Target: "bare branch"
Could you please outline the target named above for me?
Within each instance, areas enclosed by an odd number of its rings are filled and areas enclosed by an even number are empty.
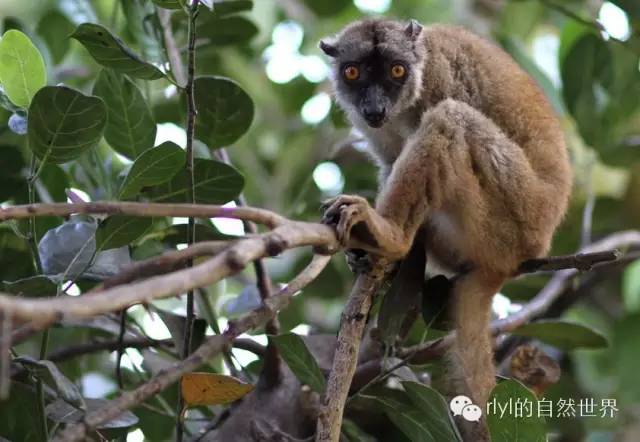
[[[621,257],[620,253],[616,250],[607,251],[588,253],[579,253],[574,255],[556,256],[528,260],[523,262],[519,267],[519,273],[528,273],[540,271],[553,271],[565,269],[576,269],[582,271],[589,271],[594,265],[602,263],[615,261]]]
[[[214,218],[216,217],[246,220],[265,225],[269,228],[274,228],[287,222],[286,218],[267,210],[248,207],[225,207],[214,205],[190,204],[172,204],[125,202],[93,202],[70,204],[62,203],[21,205],[8,207],[0,209],[0,221],[12,219],[22,219],[34,216],[69,216],[73,214],[80,214],[128,215],[146,217],[166,216],[177,217]]]
[[[263,306],[230,323],[226,331],[221,335],[216,335],[209,338],[193,353],[185,359],[162,371],[145,383],[133,390],[124,393],[119,397],[111,401],[104,407],[86,415],[83,421],[77,424],[70,426],[54,440],[58,442],[66,442],[84,440],[89,433],[100,425],[113,419],[126,410],[132,408],[159,393],[177,381],[186,373],[193,371],[228,347],[236,337],[245,332],[264,324],[275,315],[279,308],[284,308],[293,296],[306,285],[315,279],[328,263],[331,257],[322,255],[315,255],[311,263],[289,284],[278,292],[268,298],[270,306]]]
[[[317,422],[316,442],[339,442],[340,432],[344,408],[354,373],[356,369],[358,352],[364,329],[371,305],[373,297],[382,284],[387,273],[389,267],[386,261],[381,260],[374,265],[371,272],[359,276],[354,286],[342,315],[341,322],[333,364]]]
[[[127,267],[119,274],[107,280],[101,285],[90,291],[96,292],[132,282],[140,278],[152,276],[173,271],[183,267],[187,261],[197,257],[216,255],[231,245],[231,241],[208,241],[194,244],[182,250],[174,251],[170,251],[158,256],[150,258],[146,260],[136,262]]]
[[[239,271],[255,259],[278,254],[287,249],[305,246],[317,246],[328,252],[334,252],[339,249],[333,229],[322,224],[291,222],[272,231],[259,236],[240,240],[218,255],[193,267],[122,286],[118,286],[100,292],[89,293],[79,297],[37,298],[20,298],[10,295],[0,295],[0,311],[22,321],[31,321],[35,324],[50,323],[64,317],[89,317],[108,312],[116,311],[140,303],[147,303],[155,299],[160,299],[183,293],[191,289],[209,285]]]

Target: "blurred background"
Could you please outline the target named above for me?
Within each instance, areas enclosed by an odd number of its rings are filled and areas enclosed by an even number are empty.
[[[597,0],[255,0],[252,9],[215,24],[200,17],[201,34],[208,39],[197,52],[197,73],[224,75],[237,81],[255,102],[255,117],[249,132],[227,150],[234,165],[246,178],[244,194],[249,205],[267,208],[292,218],[318,221],[321,200],[340,193],[357,193],[371,198],[376,194],[375,169],[367,160],[362,140],[350,130],[339,110],[332,103],[327,61],[316,46],[320,38],[337,32],[346,24],[364,16],[375,15],[463,25],[498,42],[538,81],[562,119],[575,171],[575,186],[571,209],[555,240],[553,254],[572,253],[582,245],[611,233],[640,226],[640,3],[636,0],[601,1]],[[564,317],[590,325],[606,335],[612,345],[605,350],[578,350],[559,356],[563,370],[562,380],[547,393],[552,397],[577,398],[617,398],[620,411],[616,419],[592,418],[550,419],[555,441],[640,441],[640,384],[636,373],[640,358],[640,260],[623,269],[614,269],[590,281],[580,301],[559,312]],[[1,0],[0,5],[0,30],[19,29],[28,34],[45,58],[50,84],[64,83],[89,93],[100,68],[76,40],[64,38],[81,22],[101,22],[158,67],[167,64],[151,17],[131,18],[130,0]],[[335,333],[346,294],[354,278],[338,255],[320,277],[280,315],[283,331]],[[58,365],[69,378],[80,385],[85,397],[108,398],[118,391],[113,372],[115,353],[102,352],[63,361]],[[156,145],[168,139],[184,147],[184,103],[179,100],[175,87],[165,81],[139,83],[158,124]],[[85,200],[102,200],[115,197],[91,172],[91,158],[61,166],[49,166],[43,179],[54,200],[68,187]],[[253,274],[249,272],[205,289],[217,327],[223,330],[228,320],[254,303]],[[0,201],[25,202],[2,191],[18,185],[14,174],[26,166],[25,140],[8,129],[9,112],[0,108]],[[29,276],[30,260],[28,249],[9,228],[0,231],[0,281]],[[504,316],[539,291],[548,278],[535,275],[510,283],[496,302],[496,316]],[[123,360],[128,385],[139,382],[168,363],[164,356],[147,350],[128,349]],[[128,435],[127,441],[168,440],[173,430],[173,419],[143,408],[136,410],[142,425]],[[310,256],[307,251],[293,251],[266,262],[273,280],[285,282],[304,266]],[[151,339],[168,339],[172,335],[156,312],[136,306],[129,310],[130,316]],[[54,351],[70,342],[113,333],[107,325],[88,328],[53,329],[50,348]],[[167,247],[160,239],[149,234],[131,245],[133,259],[152,256]],[[98,159],[105,164],[114,181],[131,162],[101,144]],[[14,396],[13,406],[0,412],[0,427],[14,424],[30,406]],[[257,370],[257,357],[251,352],[234,349],[235,365]],[[222,234],[235,235],[243,233],[240,222],[217,220],[213,226]],[[175,14],[172,22],[179,46],[185,52],[186,21]],[[159,309],[183,316],[183,302],[173,299],[155,303]],[[38,338],[20,345],[20,354],[36,354]],[[170,390],[160,400],[173,403],[176,390]],[[54,225],[44,221],[37,227],[43,232]],[[264,334],[248,337],[265,345]],[[78,294],[85,289],[78,283],[69,292]],[[206,333],[215,332],[210,322]]]

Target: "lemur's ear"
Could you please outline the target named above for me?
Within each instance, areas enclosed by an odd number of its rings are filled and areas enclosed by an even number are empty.
[[[319,44],[320,49],[327,55],[331,57],[337,57],[339,52],[338,49],[335,44],[329,43],[325,40],[321,40]]]
[[[410,39],[414,40],[418,39],[417,38],[420,34],[423,28],[423,27],[420,23],[413,19],[411,19],[405,28],[405,33]]]

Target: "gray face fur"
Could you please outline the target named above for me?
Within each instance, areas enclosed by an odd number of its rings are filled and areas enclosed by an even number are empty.
[[[420,41],[422,26],[414,21],[406,22],[378,19],[354,22],[344,29],[335,37],[320,41],[320,48],[332,58],[333,70],[332,78],[338,102],[348,114],[354,123],[363,122],[374,128],[378,128],[398,114],[415,104],[422,89],[422,74],[426,53],[423,45]],[[399,78],[392,74],[394,66],[402,66],[405,74]],[[348,78],[357,71],[357,78]]]

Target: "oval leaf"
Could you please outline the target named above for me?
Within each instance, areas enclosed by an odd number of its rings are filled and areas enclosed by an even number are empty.
[[[114,69],[140,79],[152,80],[165,77],[159,69],[143,60],[121,40],[101,25],[90,23],[84,23],[77,28],[71,36],[77,40],[85,47],[96,61],[103,66]]]
[[[405,392],[388,388],[370,387],[363,393],[359,393],[358,396],[367,400],[374,401],[374,405],[369,408],[377,407],[381,409],[393,423],[400,430],[413,442],[440,442],[441,440],[435,437],[424,417],[424,413],[414,405]],[[448,441],[454,441],[457,439],[445,439]]]
[[[80,408],[85,408],[85,402],[77,386],[64,375],[52,361],[44,360],[36,360],[27,356],[15,358],[14,361],[21,363],[31,371],[40,379],[53,387],[63,400]]]
[[[315,359],[306,346],[301,337],[293,333],[287,333],[276,336],[271,336],[270,339],[274,342],[283,358],[291,370],[302,384],[305,384],[315,391],[321,394],[324,392],[326,381],[322,372]]]
[[[514,335],[525,336],[537,339],[563,350],[571,350],[577,348],[601,348],[609,346],[607,340],[600,332],[579,324],[566,321],[542,320],[523,325],[512,332]]]
[[[221,0],[215,2],[213,12],[218,17],[234,14],[239,12],[248,11],[253,8],[253,0]]]
[[[57,400],[47,406],[46,411],[47,417],[53,421],[67,424],[79,422],[84,418],[85,412],[75,408],[61,400]],[[96,430],[113,430],[126,429],[135,425],[139,422],[135,414],[129,411],[122,411],[117,417],[99,425]],[[98,399],[86,398],[86,413],[90,413],[103,408],[110,402],[104,399]],[[110,433],[107,435],[102,431],[100,431],[102,437],[106,437],[110,436],[114,438],[117,433]]]
[[[61,86],[48,86],[39,90],[32,101],[28,114],[28,135],[29,145],[38,158],[44,161],[55,163],[63,163],[77,158],[84,152],[97,144],[102,136],[107,117],[104,103],[100,98],[84,95],[76,90]]]
[[[13,281],[4,281],[3,284],[5,292],[27,297],[42,297],[51,296],[56,293],[57,286],[49,277],[42,275],[39,275]]]
[[[43,57],[27,36],[18,30],[9,30],[2,37],[0,41],[0,81],[3,85],[5,93],[14,104],[24,108],[28,107],[34,96],[39,89],[46,85],[46,72]]]
[[[152,0],[156,5],[166,9],[182,9],[184,6],[185,0]]]
[[[152,219],[148,218],[116,215],[109,217],[100,223],[96,232],[96,250],[103,250],[114,249],[128,245],[143,235],[152,225]]]
[[[186,407],[226,404],[238,400],[254,389],[253,385],[244,382],[233,377],[219,374],[209,373],[188,373],[181,378],[181,390],[183,399]]]
[[[154,186],[165,182],[171,179],[178,171],[184,167],[186,158],[185,151],[174,143],[170,142],[165,142],[159,146],[148,150],[141,154],[135,161],[125,179],[120,190],[120,199],[128,199],[134,197],[143,187]]]
[[[68,37],[74,30],[74,25],[70,22],[66,16],[56,10],[52,10],[45,14],[40,20],[37,26],[37,32],[45,41],[55,63],[60,63],[64,58],[70,46],[70,41]]]
[[[546,441],[546,426],[544,417],[538,417],[537,398],[531,391],[515,380],[506,380],[498,384],[492,391],[487,408],[487,422],[493,442],[539,442]],[[521,416],[508,412],[500,413],[510,403],[518,402],[522,404],[531,404],[532,410],[531,417],[527,417],[529,413],[523,412]]]
[[[203,38],[208,38],[212,44],[217,46],[242,44],[248,42],[257,35],[259,31],[255,24],[250,20],[241,16],[233,16],[221,18],[216,17],[208,20],[204,20],[198,28],[198,37]]]
[[[196,158],[194,162],[195,188],[195,198],[197,203],[220,204],[228,202],[239,195],[244,185],[244,179],[237,170],[227,164],[212,160]],[[162,184],[152,190],[152,199],[156,201],[179,202],[187,202],[187,173],[184,169],[176,174],[170,182]]]
[[[423,418],[431,433],[437,440],[448,441],[461,441],[462,439],[457,430],[451,416],[448,405],[443,397],[435,390],[421,383],[404,381],[402,384],[407,394],[411,400],[423,413]]]
[[[198,112],[196,120],[196,137],[207,144],[211,148],[219,148],[231,144],[239,139],[249,128],[253,119],[254,111],[254,106],[253,102],[246,92],[236,83],[228,79],[220,77],[201,77],[195,80],[195,99]]]
[[[93,94],[103,99],[107,107],[108,119],[104,135],[110,146],[119,153],[129,158],[133,159],[154,145],[156,134],[156,125],[149,108],[139,88],[128,78],[110,69],[106,69],[100,73],[93,90]]]

